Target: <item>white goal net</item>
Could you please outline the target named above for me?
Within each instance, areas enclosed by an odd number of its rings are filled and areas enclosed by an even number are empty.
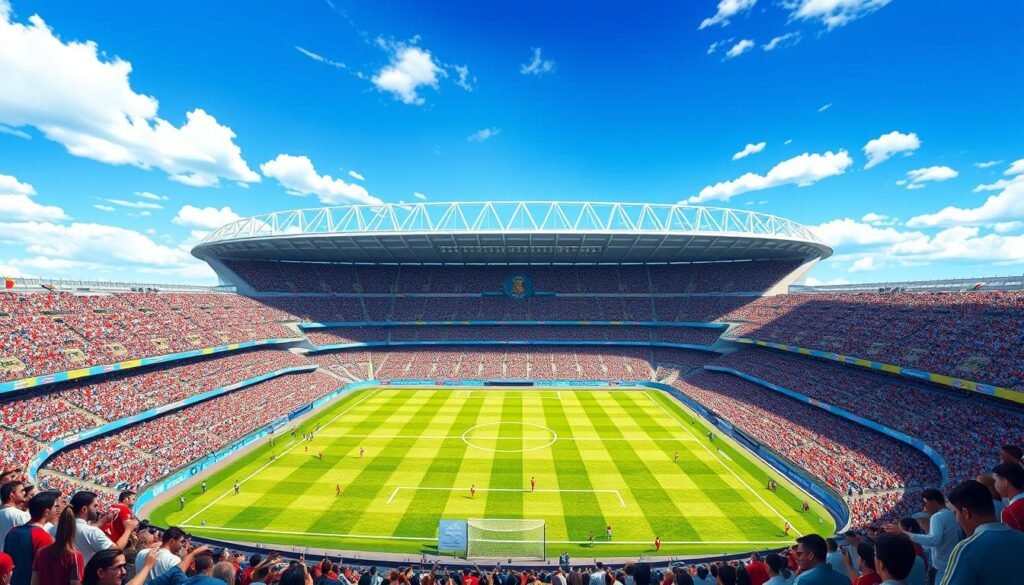
[[[546,559],[546,529],[544,520],[532,519],[468,519],[467,523],[468,529],[467,558],[522,559]]]

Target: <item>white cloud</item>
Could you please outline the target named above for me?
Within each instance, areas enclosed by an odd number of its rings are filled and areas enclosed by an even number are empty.
[[[1021,221],[998,222],[993,225],[993,230],[997,233],[1006,233],[1019,230],[1024,226],[1024,221]]]
[[[808,276],[805,281],[804,284],[808,286],[821,286],[840,285],[849,284],[848,280],[841,278],[836,278],[824,281],[812,276]]]
[[[19,244],[28,254],[69,260],[90,261],[102,259],[125,264],[173,268],[196,263],[186,250],[159,245],[140,232],[120,227],[90,223],[57,224],[46,222],[31,221],[27,222],[10,222],[0,223],[0,236],[4,241]]]
[[[172,180],[195,186],[216,185],[220,178],[252,182],[261,180],[241,157],[241,149],[234,143],[235,133],[199,107],[185,114],[185,123],[179,127],[158,116],[157,98],[135,92],[128,81],[133,65],[119,58],[105,59],[94,42],[61,42],[39,16],[30,17],[27,24],[11,22],[9,13],[0,13],[0,78],[5,80],[4,90],[0,92],[0,122],[14,127],[34,126],[47,138],[63,145],[70,154],[114,165],[130,164],[145,169],[156,167],[166,171]]]
[[[792,143],[794,141],[791,139],[786,139],[783,144],[786,145],[788,145]]]
[[[818,20],[830,30],[839,27],[888,5],[892,0],[792,0],[782,3],[784,7],[790,10],[791,19],[810,20]]]
[[[876,226],[883,226],[892,225],[897,224],[898,218],[893,217],[886,215],[869,212],[862,217],[860,221]]]
[[[6,221],[29,220],[58,221],[68,218],[62,208],[54,206],[42,205],[38,203],[32,198],[35,194],[35,188],[30,184],[22,182],[13,176],[0,174],[0,216],[0,220]],[[0,231],[0,240],[3,240],[3,233]]]
[[[241,219],[241,216],[234,212],[231,208],[226,206],[220,209],[213,207],[200,208],[190,205],[184,205],[172,221],[176,224],[192,228],[199,228],[207,230],[215,230],[225,225]]]
[[[906,173],[908,180],[906,184],[906,189],[916,189],[923,188],[927,182],[941,182],[955,178],[960,175],[957,171],[947,166],[934,166],[911,170]]]
[[[722,47],[734,41],[736,37],[730,37],[732,38],[717,41],[711,44],[707,50],[707,54],[710,55],[716,52],[719,47]]]
[[[501,132],[501,129],[496,127],[492,127],[479,130],[468,136],[466,141],[473,142],[483,142],[497,135]]]
[[[757,0],[720,0],[717,6],[716,14],[703,20],[698,28],[700,30],[715,25],[728,26],[730,18],[742,12],[749,10],[755,5]]]
[[[472,92],[477,79],[475,76],[470,76],[468,66],[463,66],[455,65],[454,68],[457,75],[455,82],[456,85],[468,92]]]
[[[923,238],[924,234],[917,232],[902,232],[892,227],[879,227],[847,218],[830,221],[810,228],[817,237],[832,247],[856,246],[858,247],[891,244]]]
[[[418,199],[422,201],[426,201],[428,196],[424,194],[419,192],[414,192],[413,196],[417,199]]]
[[[727,52],[723,60],[731,59],[751,50],[755,45],[754,41],[747,39],[742,39],[730,48]]]
[[[1024,174],[1024,159],[1020,159],[1011,163],[1010,167],[1005,171],[1004,170],[1004,175],[1008,175],[1008,176]]]
[[[347,69],[347,65],[343,63],[334,61],[297,45],[294,48],[299,52],[313,60],[319,62],[341,69]]]
[[[978,184],[971,192],[1001,191],[1011,184],[1011,179],[999,179],[993,183],[987,184]]]
[[[874,271],[883,267],[877,263],[877,257],[869,255],[860,258],[853,262],[849,269],[850,273]]]
[[[163,209],[163,206],[159,204],[140,201],[131,201],[120,199],[107,198],[109,199],[104,199],[105,202],[124,207],[138,209]]]
[[[365,177],[361,174],[357,172],[354,170],[349,170],[347,174],[351,177],[356,179],[360,181],[365,181]]]
[[[763,141],[756,144],[748,143],[741,151],[737,152],[732,156],[732,160],[739,160],[746,157],[763,151],[766,146],[766,142]]]
[[[833,104],[831,102],[823,105],[818,108],[817,112],[820,113],[824,112],[831,108]]]
[[[0,124],[0,133],[5,134],[11,135],[22,139],[31,140],[32,136],[25,132],[15,128],[13,128],[3,124]]]
[[[371,195],[363,186],[347,183],[340,178],[336,179],[328,175],[318,175],[309,157],[280,154],[274,159],[259,166],[265,176],[275,179],[288,190],[289,194],[300,196],[314,194],[325,204],[343,204],[350,203],[378,205],[383,201]]]
[[[1024,175],[1020,175],[1004,184],[1000,193],[988,197],[980,207],[967,209],[949,206],[935,213],[919,215],[910,219],[906,224],[911,227],[977,226],[982,226],[1024,218]]]
[[[852,159],[844,149],[836,153],[829,151],[823,154],[813,154],[805,153],[781,162],[776,165],[764,176],[751,173],[747,173],[736,179],[704,187],[699,194],[688,199],[688,203],[699,203],[716,200],[727,201],[742,193],[767,189],[790,184],[801,186],[808,186],[824,178],[843,174],[852,164]]]
[[[167,196],[156,194],[149,192],[135,192],[134,195],[141,198],[157,201],[166,201],[169,199]]]
[[[981,169],[987,168],[998,165],[1004,161],[1001,160],[991,160],[989,161],[972,163],[977,168],[983,168]]]
[[[532,75],[541,76],[553,72],[556,66],[555,60],[545,59],[542,58],[542,48],[532,48],[532,60],[527,64],[520,65],[520,73],[526,75]]]
[[[115,207],[107,205],[101,204],[94,204],[93,207],[98,210],[106,212],[113,212],[116,210]]]
[[[778,48],[786,48],[794,46],[800,42],[801,38],[801,34],[798,32],[791,32],[773,38],[766,44],[762,47],[764,51],[772,51]]]
[[[444,70],[435,63],[430,52],[419,47],[396,44],[394,50],[390,64],[382,68],[371,80],[380,91],[390,92],[403,103],[413,105],[422,105],[426,101],[416,92],[419,88],[424,86],[438,89],[438,75],[445,75]]]
[[[921,143],[916,133],[904,134],[898,131],[892,131],[866,143],[863,150],[868,159],[865,169],[869,169],[887,160],[897,153],[904,153],[907,157],[920,147]]]

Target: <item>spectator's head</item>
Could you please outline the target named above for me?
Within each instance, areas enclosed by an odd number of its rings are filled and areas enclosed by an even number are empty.
[[[258,553],[253,553],[249,558],[249,566],[254,567],[258,566],[262,561],[262,556]]]
[[[874,572],[875,560],[875,554],[874,547],[870,544],[861,542],[856,547],[856,553],[860,561],[859,566],[867,571]]]
[[[118,502],[125,505],[130,507],[134,505],[135,501],[136,493],[130,490],[126,490],[119,493]]]
[[[1017,464],[1005,463],[1001,463],[992,469],[993,487],[1001,497],[1011,498],[1024,491],[1024,468]]]
[[[85,567],[82,585],[121,585],[127,571],[127,563],[125,557],[119,549],[106,549],[95,553]]]
[[[54,537],[55,541],[54,545],[62,549],[65,553],[69,553],[75,550],[75,546],[77,530],[76,518],[70,505],[61,512]]]
[[[921,495],[923,504],[923,511],[932,514],[946,507],[945,498],[940,490],[933,488],[924,489]]]
[[[827,553],[827,545],[825,539],[816,534],[809,534],[798,538],[797,539],[796,558],[801,571],[810,569],[825,561]]]
[[[23,503],[27,508],[27,503],[30,498],[35,495],[36,491],[36,486],[31,484],[25,484],[23,487]]]
[[[31,518],[31,522],[36,523],[42,522],[53,523],[57,520],[59,513],[59,506],[58,502],[60,493],[55,491],[44,491],[34,495],[28,502],[28,510]]]
[[[770,578],[772,576],[781,575],[784,579],[788,579],[789,573],[788,564],[785,558],[778,554],[773,553],[766,556],[765,560]]]
[[[194,558],[193,567],[196,574],[210,575],[212,571],[214,563],[212,555],[201,555]]]
[[[908,538],[902,535],[882,534],[875,540],[874,551],[875,560],[874,565],[875,571],[884,581],[893,580],[904,580],[909,575],[915,561],[915,551],[913,545]]]
[[[750,559],[751,562],[759,562],[761,561],[761,557],[759,553],[755,551],[756,552],[752,552]]]
[[[907,532],[914,534],[919,534],[923,533],[922,527],[915,518],[908,516],[909,517],[904,517],[899,520],[899,526]]]
[[[0,552],[0,585],[7,585],[10,581],[11,576],[13,572],[14,566],[13,558],[6,553]]]
[[[975,480],[968,480],[959,484],[950,491],[949,495],[950,507],[952,508],[958,522],[968,536],[972,535],[978,526],[996,521],[995,515],[994,504],[986,487]]]
[[[184,531],[178,527],[174,527],[172,526],[164,532],[161,540],[162,544],[162,547],[168,549],[171,553],[176,554],[179,552],[184,545],[186,540],[186,535]]]
[[[70,501],[70,507],[76,517],[91,522],[98,520],[100,516],[100,501],[96,493],[89,491],[78,491],[72,497]]]
[[[1019,446],[1013,445],[1005,445],[1000,448],[999,458],[1001,463],[1007,463],[1020,465],[1024,456],[1024,451]]]
[[[234,585],[236,578],[236,569],[232,563],[226,561],[222,561],[215,564],[213,567],[211,576],[222,581],[227,585]],[[305,573],[305,569],[304,565],[299,565],[300,569]],[[301,585],[306,585],[304,581]]]
[[[599,561],[595,563],[598,570],[603,570],[604,566],[602,562]]]
[[[718,568],[718,585],[737,585],[737,573],[736,568],[728,565],[723,565]]]
[[[862,542],[862,537],[857,531],[853,530],[848,530],[844,535],[848,543],[854,546]]]
[[[12,505],[16,507],[20,507],[24,505],[25,499],[24,484],[19,481],[10,481],[0,486],[0,504],[5,506]]]
[[[995,478],[994,474],[983,474],[976,477],[976,480],[984,485],[988,488],[993,500],[999,500],[1001,497],[998,492],[995,485]]]
[[[833,538],[826,538],[825,540],[826,542],[827,552],[830,553],[836,552],[838,549],[838,542]]]

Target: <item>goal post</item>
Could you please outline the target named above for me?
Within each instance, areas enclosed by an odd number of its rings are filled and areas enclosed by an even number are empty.
[[[546,525],[543,519],[467,519],[468,535],[467,558],[474,559],[486,558],[505,559],[531,559],[542,560],[546,558]]]

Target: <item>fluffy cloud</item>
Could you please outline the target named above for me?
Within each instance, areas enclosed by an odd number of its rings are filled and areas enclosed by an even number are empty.
[[[468,92],[472,92],[477,79],[475,76],[471,76],[469,71],[468,66],[463,66],[455,65],[454,68],[457,75],[455,82],[456,85]]]
[[[542,48],[532,48],[532,58],[530,63],[520,65],[520,74],[540,76],[553,72],[556,66],[555,60],[545,59],[542,58]]]
[[[349,176],[356,179],[360,181],[365,181],[365,177],[361,174],[353,170],[348,171]]]
[[[1010,167],[1003,173],[1008,176],[1024,174],[1024,159],[1020,159],[1011,163]]]
[[[148,265],[158,267],[180,267],[194,262],[186,250],[159,245],[140,232],[115,226],[90,223],[57,224],[46,222],[31,221],[27,222],[0,222],[0,230],[5,241],[20,244],[28,254],[68,260],[81,260],[92,261],[104,259],[132,265]]]
[[[479,130],[468,136],[466,141],[473,142],[483,142],[497,135],[501,132],[501,129],[496,127],[492,127]]]
[[[987,168],[998,165],[1003,161],[1000,160],[991,160],[989,161],[972,163],[977,168],[983,168],[981,169]]]
[[[113,212],[117,209],[112,206],[101,204],[94,204],[93,207],[98,210],[106,212]]]
[[[25,132],[2,124],[0,124],[0,133],[5,134],[11,135],[22,139],[31,140],[31,136]]]
[[[772,51],[778,48],[783,48],[795,46],[801,40],[801,36],[799,32],[791,32],[773,38],[766,44],[762,47],[764,51]]]
[[[830,30],[839,27],[888,5],[892,0],[791,0],[782,4],[790,10],[790,17],[794,19],[807,20],[818,20]]]
[[[708,55],[714,54],[719,48],[731,43],[735,40],[735,36],[731,38],[717,41],[711,44],[707,50]]]
[[[903,134],[897,130],[883,135],[866,143],[863,150],[868,159],[865,169],[869,169],[887,160],[897,153],[903,152],[907,156],[911,155],[915,149],[920,148],[921,143],[916,133]]]
[[[31,184],[21,182],[14,176],[0,174],[0,218],[6,221],[29,220],[58,221],[68,218],[62,208],[54,206],[41,205],[32,198],[36,191]],[[0,239],[4,238],[2,232],[0,232]]]
[[[424,86],[438,89],[438,75],[444,76],[446,72],[434,61],[430,52],[415,46],[406,46],[399,44],[394,46],[394,51],[390,64],[382,68],[371,80],[380,91],[389,92],[405,104],[416,105],[421,105],[426,102],[417,92],[419,88]]]
[[[850,218],[843,218],[830,221],[810,228],[815,235],[824,242],[835,248],[850,246],[862,247],[896,243],[923,238],[924,234],[917,232],[902,232],[892,227],[880,227],[857,221]]]
[[[135,92],[128,81],[133,65],[119,58],[105,59],[94,42],[62,42],[38,15],[30,17],[27,24],[11,22],[9,11],[0,11],[0,78],[5,80],[4,91],[0,92],[0,122],[14,127],[34,126],[46,137],[63,145],[70,154],[114,165],[128,164],[147,169],[155,167],[166,171],[173,180],[192,186],[216,185],[221,178],[254,183],[260,179],[241,157],[241,149],[234,143],[235,133],[199,107],[186,113],[184,124],[177,126],[158,116],[157,98]]]
[[[754,41],[747,39],[742,39],[730,48],[726,53],[724,60],[731,59],[751,50],[755,45]]]
[[[801,186],[808,186],[824,178],[843,174],[852,164],[852,159],[844,149],[836,153],[830,151],[823,154],[813,154],[805,153],[779,163],[764,176],[753,173],[747,173],[736,179],[704,187],[699,194],[688,199],[688,203],[698,203],[717,200],[726,201],[740,194],[752,191],[757,191],[790,184]]]
[[[837,278],[824,281],[812,276],[808,276],[805,281],[804,284],[808,286],[820,286],[839,285],[850,284],[848,280],[841,278]]]
[[[716,14],[703,20],[697,30],[699,30],[715,25],[728,26],[730,18],[742,12],[749,10],[756,4],[757,0],[720,0],[717,6]]]
[[[949,206],[935,213],[919,215],[910,219],[906,224],[911,227],[977,226],[991,225],[995,223],[1024,218],[1024,175],[1019,175],[1013,179],[1005,182],[1000,193],[988,197],[981,206],[967,209]]]
[[[860,221],[876,226],[894,225],[897,221],[897,218],[886,215],[869,212],[862,217]]]
[[[135,192],[134,195],[138,197],[155,201],[166,201],[169,199],[167,196],[156,194],[149,192]]]
[[[947,166],[934,166],[912,170],[907,172],[907,179],[897,184],[905,184],[907,189],[914,189],[923,188],[927,182],[940,182],[955,178],[960,175],[957,171]]]
[[[741,151],[737,152],[732,156],[732,160],[739,160],[746,157],[763,151],[766,146],[766,142],[763,141],[756,144],[752,144],[748,143]]]
[[[241,216],[234,212],[231,208],[226,206],[220,209],[213,207],[200,208],[190,205],[184,205],[172,221],[176,224],[191,228],[198,228],[206,230],[212,230],[217,229],[229,223],[239,220]]]
[[[348,183],[339,178],[335,179],[329,175],[319,175],[308,157],[280,154],[276,158],[261,165],[260,169],[265,176],[275,179],[288,190],[289,194],[301,196],[315,194],[324,204],[382,204],[381,200],[371,195],[362,186]]]

